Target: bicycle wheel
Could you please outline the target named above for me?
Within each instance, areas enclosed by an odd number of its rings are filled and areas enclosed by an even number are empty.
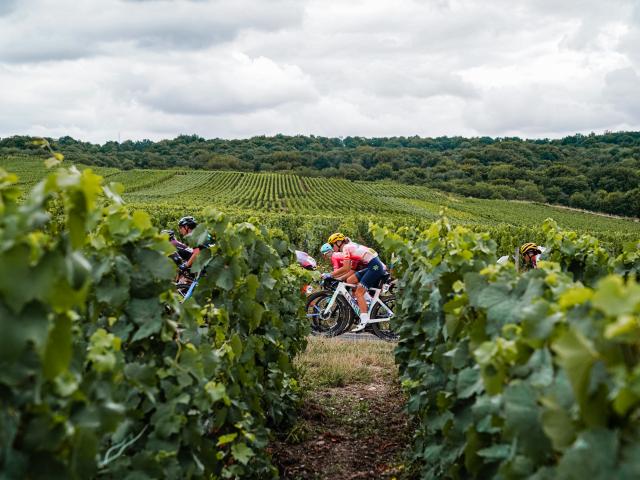
[[[336,300],[330,311],[325,313],[326,308],[333,296],[333,292],[321,290],[308,296],[306,306],[306,315],[310,322],[312,334],[330,337],[339,335],[345,331],[351,323],[351,318],[350,309],[346,302],[343,298],[339,297]]]
[[[368,326],[373,334],[379,338],[386,341],[397,341],[399,338],[398,334],[391,329],[389,320],[384,322],[377,322],[369,324]],[[388,313],[386,311],[380,304],[376,304],[372,310],[371,315],[371,319],[388,317]],[[388,295],[380,299],[392,312],[395,308],[395,295]]]

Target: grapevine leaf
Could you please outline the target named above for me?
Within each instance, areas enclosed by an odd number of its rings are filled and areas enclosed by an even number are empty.
[[[478,368],[464,368],[459,374],[457,380],[456,390],[459,398],[468,398],[475,394],[482,392],[483,388],[482,381],[480,377],[480,372]]]
[[[221,446],[229,443],[235,440],[238,434],[236,433],[229,433],[231,434],[221,435],[218,439],[218,440],[216,444],[217,446]]]
[[[575,479],[582,479],[607,480],[615,476],[614,469],[619,447],[619,440],[616,430],[598,429],[583,431],[567,451],[566,450],[559,463],[557,472],[558,478]]]
[[[231,451],[234,458],[244,465],[246,465],[249,461],[255,454],[251,448],[244,443],[236,443],[231,447]]]
[[[593,297],[593,302],[594,306],[609,316],[615,316],[632,313],[640,302],[640,286],[635,283],[625,286],[621,277],[612,275],[600,281],[597,289]]]
[[[223,267],[219,272],[216,279],[216,285],[224,290],[231,290],[234,286],[234,278],[232,270],[227,267]]]
[[[587,339],[577,332],[571,329],[567,331],[563,334],[553,343],[552,347],[557,356],[557,362],[565,371],[572,385],[575,396],[582,405],[587,401],[587,390],[589,382],[589,377],[592,366],[597,358],[597,355]]]
[[[44,375],[46,379],[52,379],[67,369],[72,355],[71,318],[67,315],[61,315],[56,318],[48,339],[44,355],[43,368]]]
[[[511,452],[512,446],[508,444],[495,444],[488,448],[482,449],[477,452],[478,455],[491,461],[495,461],[504,459],[508,458]]]

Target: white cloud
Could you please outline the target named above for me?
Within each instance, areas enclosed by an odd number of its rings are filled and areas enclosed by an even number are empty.
[[[422,0],[261,0],[27,0],[0,3],[0,106],[0,136],[15,134],[71,135],[94,141],[121,138],[164,138],[191,132],[207,137],[243,137],[262,134],[377,135],[486,135],[555,136],[608,129],[640,129],[639,80],[640,58],[640,7],[635,0],[583,1],[526,0],[522,1]]]

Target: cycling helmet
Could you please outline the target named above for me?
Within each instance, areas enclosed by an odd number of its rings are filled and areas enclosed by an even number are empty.
[[[321,254],[325,255],[326,254],[332,252],[333,250],[332,246],[328,243],[326,243],[322,245],[320,249]]]
[[[524,243],[520,248],[520,254],[523,255],[529,252],[534,251],[538,254],[542,252],[540,248],[537,244],[533,243]]]
[[[192,229],[196,227],[197,223],[193,216],[185,216],[180,219],[178,223],[179,227],[187,227]]]
[[[175,237],[175,231],[170,229],[161,230],[162,235],[163,234],[167,234],[170,240],[174,239]]]
[[[328,243],[331,245],[339,241],[345,241],[346,238],[344,234],[340,233],[333,233],[328,239]]]

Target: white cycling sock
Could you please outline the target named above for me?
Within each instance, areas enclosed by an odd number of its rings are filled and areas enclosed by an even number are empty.
[[[369,313],[361,313],[360,316],[360,322],[361,324],[369,321]]]

